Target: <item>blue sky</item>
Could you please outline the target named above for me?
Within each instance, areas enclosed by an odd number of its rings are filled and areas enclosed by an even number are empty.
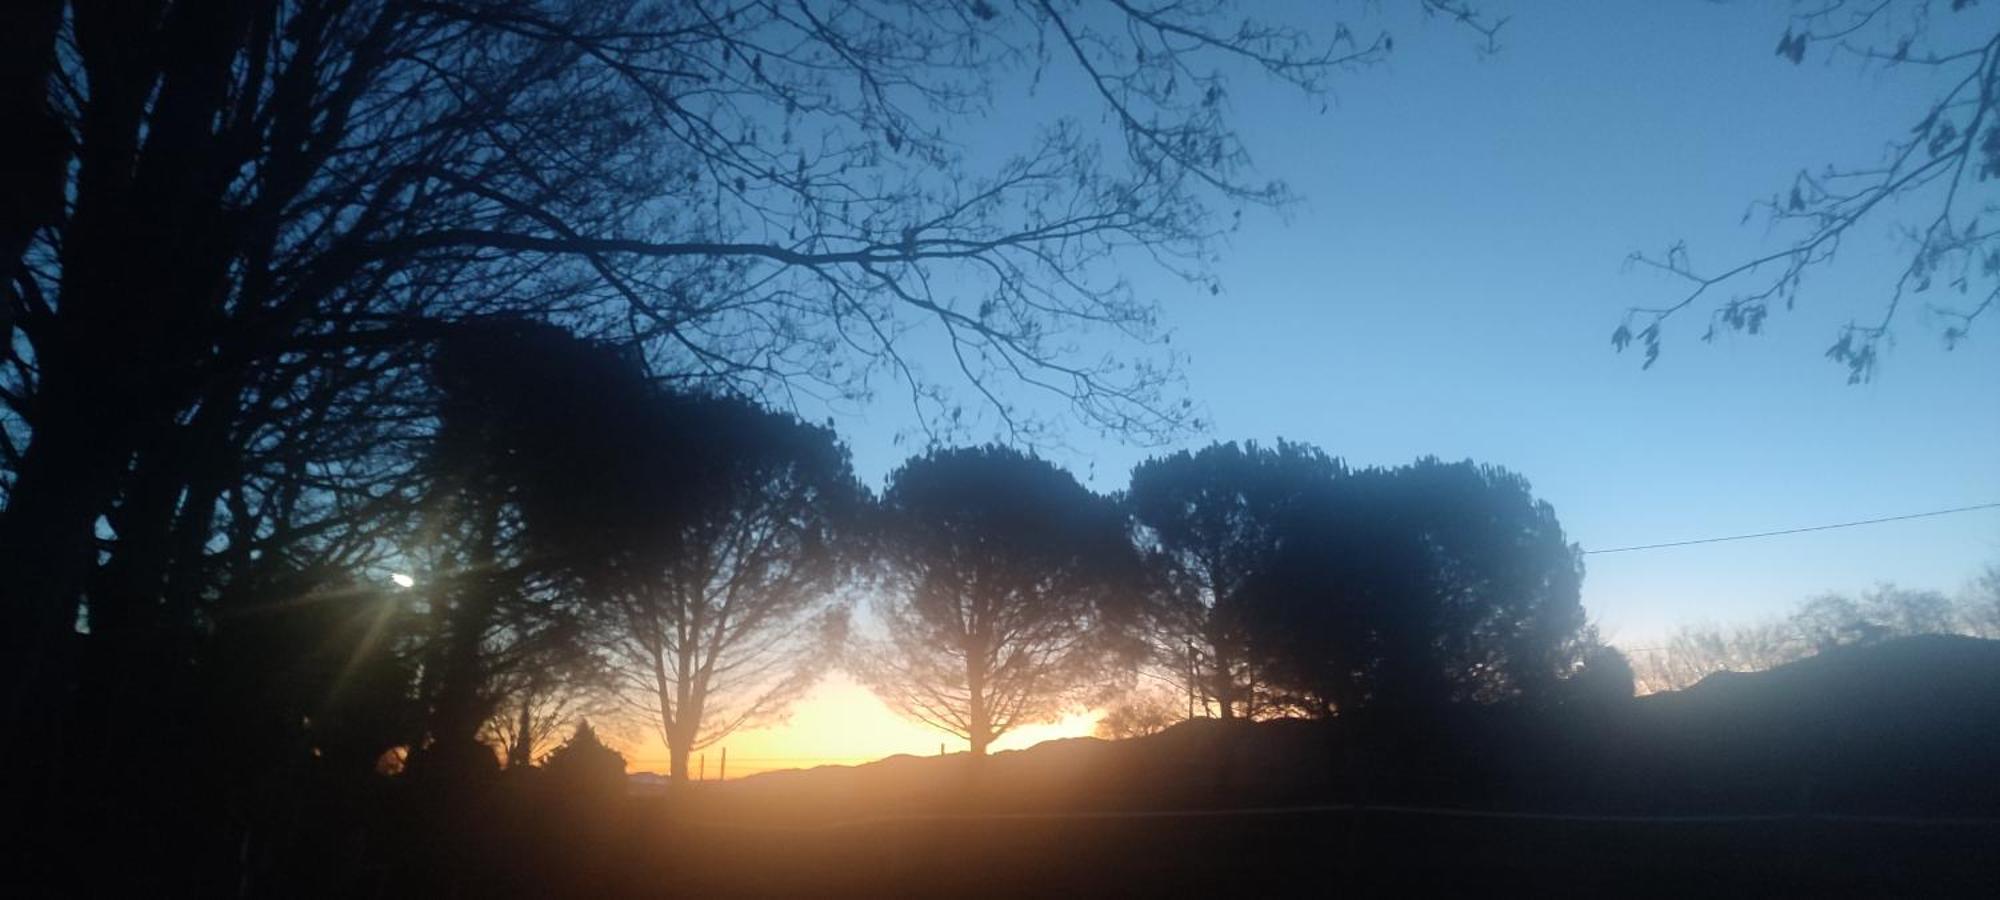
[[[1207,410],[1213,430],[1185,441],[1283,437],[1315,443],[1355,464],[1393,464],[1428,454],[1501,464],[1529,476],[1576,541],[1591,549],[1801,526],[2000,500],[2000,336],[1990,324],[1955,352],[1942,351],[1936,324],[1908,314],[1873,384],[1853,388],[1821,354],[1844,321],[1876,315],[1901,261],[1894,226],[1919,213],[1894,209],[1861,227],[1832,268],[1816,274],[1795,312],[1776,315],[1764,335],[1699,343],[1700,315],[1673,323],[1661,362],[1648,372],[1607,344],[1624,308],[1671,300],[1676,284],[1622,264],[1627,254],[1686,240],[1697,263],[1731,263],[1777,245],[1760,219],[1739,223],[1750,200],[1772,195],[1798,168],[1873,161],[1884,140],[1913,126],[1934,86],[1922,71],[1872,71],[1816,53],[1799,67],[1773,56],[1786,4],[1603,1],[1515,3],[1499,55],[1481,57],[1469,37],[1441,24],[1391,20],[1399,46],[1391,63],[1337,80],[1334,108],[1241,78],[1232,94],[1239,126],[1261,173],[1286,179],[1304,200],[1285,215],[1251,210],[1217,266],[1225,291],[1214,297],[1135,262],[1133,282],[1160,299],[1176,348],[1188,354],[1189,395]],[[2000,510],[1911,522],[1696,548],[1591,557],[1584,604],[1615,641],[1640,646],[1681,622],[1751,620],[1780,613],[1810,595],[1886,581],[1953,590],[2000,555]],[[1146,450],[1076,432],[1055,456],[1100,490],[1116,490]],[[841,424],[864,478],[877,483],[910,449],[892,442],[894,401]]]

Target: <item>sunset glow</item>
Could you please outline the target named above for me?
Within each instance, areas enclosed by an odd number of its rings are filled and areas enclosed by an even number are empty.
[[[967,742],[900,717],[861,685],[843,674],[832,674],[800,700],[788,721],[764,728],[737,733],[705,751],[708,778],[720,777],[722,749],[729,750],[727,777],[734,779],[773,770],[861,764],[899,754],[926,756],[938,754],[941,744],[945,753],[965,752]],[[996,752],[1023,749],[1048,740],[1089,736],[1102,713],[1094,710],[1079,712],[1054,723],[1019,727],[998,739],[991,748]],[[657,732],[620,734],[629,772],[665,772],[669,756]]]

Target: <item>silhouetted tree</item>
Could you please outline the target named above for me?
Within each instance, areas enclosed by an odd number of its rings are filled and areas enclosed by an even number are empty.
[[[615,510],[614,519],[654,520],[631,534],[581,546],[567,554],[604,603],[594,618],[624,691],[656,724],[671,756],[671,778],[687,781],[689,756],[738,730],[773,721],[824,672],[845,636],[848,604],[843,595],[856,558],[854,533],[866,509],[866,492],[852,474],[847,452],[830,431],[736,398],[660,395],[654,411],[676,435],[667,446],[634,441],[627,449],[666,473],[609,496],[593,496],[595,510]],[[603,435],[610,441],[630,440],[630,432]]]
[[[1940,591],[1901,588],[1885,582],[1862,594],[1862,607],[1867,617],[1896,636],[1952,633],[1957,623],[1953,600]]]
[[[1943,345],[1953,349],[2000,296],[2000,231],[1981,227],[1980,216],[1991,209],[2000,172],[2000,29],[1972,3],[1956,0],[1886,0],[1874,3],[1794,4],[1775,55],[1795,65],[1816,54],[1886,73],[1911,69],[1942,86],[1923,107],[1912,109],[1905,128],[1886,135],[1880,159],[1802,170],[1745,214],[1764,212],[1782,241],[1778,249],[1721,267],[1697,266],[1684,244],[1676,243],[1661,255],[1634,254],[1631,259],[1674,276],[1687,288],[1666,306],[1631,307],[1611,338],[1618,350],[1638,342],[1648,367],[1658,358],[1666,321],[1685,311],[1708,311],[1705,341],[1722,331],[1759,333],[1774,304],[1789,310],[1804,293],[1806,275],[1831,263],[1841,245],[1896,209],[1918,212],[1900,229],[1908,235],[1908,261],[1892,284],[1881,285],[1881,312],[1847,320],[1824,355],[1847,370],[1849,384],[1869,380],[1898,315],[1923,298],[1924,309],[1943,322]]]
[[[2000,564],[1989,564],[1978,578],[1967,587],[1957,606],[1959,627],[1963,634],[1990,639],[2000,638]]]
[[[615,673],[593,652],[571,652],[569,641],[551,642],[549,648],[499,680],[495,709],[482,730],[481,740],[498,746],[507,768],[530,766],[545,757],[558,743],[563,732],[594,716],[602,720],[618,714]]]
[[[1161,691],[1148,689],[1129,693],[1110,706],[1095,727],[1095,735],[1101,738],[1116,740],[1140,737],[1160,732],[1182,719],[1185,714],[1178,706],[1177,699]]]
[[[1866,615],[1861,605],[1850,597],[1837,594],[1827,594],[1809,600],[1789,619],[1800,647],[1807,653],[1817,653],[1845,645],[1871,643],[1889,636],[1889,630]]]
[[[542,768],[547,784],[560,793],[600,800],[621,795],[625,782],[626,761],[623,756],[603,743],[588,721],[580,721],[567,741],[550,753]]]
[[[1573,672],[1584,647],[1584,616],[1579,599],[1582,568],[1578,551],[1565,540],[1552,508],[1532,497],[1526,480],[1499,468],[1424,459],[1408,467],[1362,470],[1335,481],[1286,523],[1275,561],[1247,587],[1243,609],[1249,643],[1269,677],[1307,707],[1329,714],[1368,706],[1418,710],[1456,701],[1486,702],[1549,696],[1554,683]]]
[[[1158,669],[1192,681],[1205,709],[1211,705],[1223,719],[1257,713],[1256,674],[1245,645],[1239,608],[1245,584],[1268,566],[1281,537],[1281,528],[1304,499],[1323,495],[1325,486],[1345,471],[1340,462],[1309,446],[1281,441],[1273,448],[1231,442],[1148,460],[1135,468],[1124,501],[1137,527],[1139,546],[1156,560],[1162,579],[1154,610],[1152,635]]]
[[[1939,591],[1903,589],[1891,584],[1880,584],[1856,597],[1831,593],[1810,599],[1789,618],[1802,656],[1846,645],[1871,643],[1894,637],[1952,633],[1957,625],[1953,602]]]
[[[1645,653],[1635,671],[1644,692],[1681,689],[1698,682],[1708,675],[1721,671],[1761,671],[1798,658],[1811,651],[1802,644],[1794,621],[1769,621],[1726,628],[1714,625],[1683,626],[1670,635],[1663,647]]]
[[[587,623],[593,643],[602,649],[620,694],[643,708],[671,750],[673,777],[686,780],[689,753],[778,714],[816,677],[844,628],[845,605],[839,596],[853,557],[847,546],[867,500],[832,432],[738,399],[675,393],[646,380],[633,356],[541,326],[514,323],[469,331],[440,357],[448,392],[471,411],[447,419],[439,445],[472,447],[452,469],[459,484],[490,470],[490,495],[504,497],[517,517],[516,568],[545,575],[590,602],[549,606]],[[463,442],[450,426],[463,418],[477,430]],[[470,576],[495,570],[470,559]]]
[[[1113,681],[1119,659],[1130,660],[1138,648],[1132,635],[1143,588],[1140,566],[1116,504],[1080,486],[1071,475],[1045,461],[1005,447],[937,450],[907,462],[892,475],[883,498],[878,537],[883,576],[873,608],[888,637],[868,642],[853,655],[856,670],[880,697],[908,717],[967,740],[974,756],[983,756],[991,742],[1019,725],[1052,720],[1087,691]]]

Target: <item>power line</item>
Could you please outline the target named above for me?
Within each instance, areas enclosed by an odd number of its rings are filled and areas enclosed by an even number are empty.
[[[1947,509],[1829,524],[1754,533],[1596,550],[1584,550],[1585,555],[1631,552],[1762,538],[1845,528],[1955,514],[1989,509],[2000,508],[2000,502],[1994,502]]]

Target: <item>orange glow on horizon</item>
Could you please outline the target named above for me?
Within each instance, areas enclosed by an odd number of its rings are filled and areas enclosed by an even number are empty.
[[[864,687],[844,674],[831,674],[798,701],[788,720],[764,728],[739,732],[690,758],[691,777],[700,774],[705,753],[707,778],[714,781],[721,773],[723,748],[728,749],[728,778],[734,779],[769,771],[836,765],[857,765],[899,754],[923,756],[937,755],[941,743],[947,753],[965,752],[966,742],[897,715]],[[1020,726],[994,742],[991,752],[1023,749],[1050,739],[1090,736],[1102,712],[1093,710],[1074,714],[1054,723]],[[636,726],[618,748],[627,758],[627,772],[667,772],[669,755],[654,727],[640,733]]]

